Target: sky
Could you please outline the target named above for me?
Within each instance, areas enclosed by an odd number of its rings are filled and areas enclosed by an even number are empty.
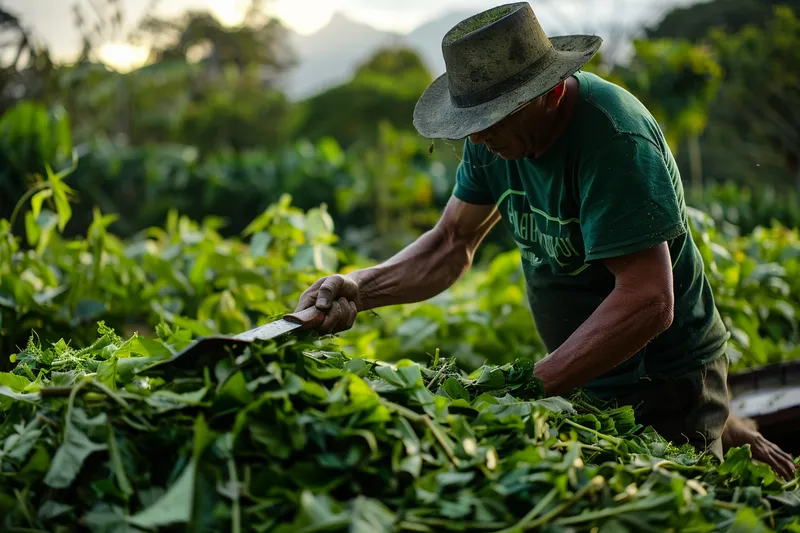
[[[497,0],[268,0],[266,4],[271,12],[283,20],[285,24],[300,34],[310,34],[324,26],[337,11],[354,20],[367,23],[378,29],[405,33],[449,11],[482,10],[503,3]],[[20,16],[24,23],[46,42],[55,56],[60,59],[68,59],[80,49],[80,40],[73,23],[72,5],[76,0],[0,0],[0,5]],[[225,24],[236,24],[249,0],[156,0],[155,12],[163,15],[178,14],[190,8],[208,8]],[[147,53],[142,49],[132,47],[124,42],[124,35],[110,41],[103,48],[102,57],[123,71],[144,61]],[[125,9],[127,27],[132,28],[140,18],[150,10],[153,0],[121,0]],[[594,0],[593,9],[607,5],[609,10],[620,12],[619,5],[635,2],[638,8],[663,4],[665,0]],[[549,8],[557,2],[560,16],[570,17],[573,13],[581,15],[581,9],[570,9],[566,0],[539,0],[531,3],[536,10],[539,3]],[[669,4],[687,3],[692,0],[670,0]],[[87,6],[94,0],[77,0]]]

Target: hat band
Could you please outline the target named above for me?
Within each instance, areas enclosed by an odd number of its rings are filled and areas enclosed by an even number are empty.
[[[485,103],[505,94],[517,88],[526,82],[531,80],[537,73],[547,68],[554,63],[558,55],[554,47],[550,46],[549,49],[530,65],[519,72],[483,90],[473,93],[458,95],[450,93],[450,97],[455,107],[462,108],[472,107]]]

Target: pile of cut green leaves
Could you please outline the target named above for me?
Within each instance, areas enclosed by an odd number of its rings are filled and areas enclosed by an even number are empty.
[[[632,409],[598,405],[583,397],[545,399],[530,362],[483,367],[466,376],[449,360],[437,358],[427,367],[404,360],[394,365],[344,357],[327,339],[271,342],[186,360],[179,352],[192,341],[190,333],[159,326],[157,339],[122,339],[101,323],[97,343],[76,351],[63,341],[45,346],[34,337],[15,358],[13,371],[0,376],[0,531],[23,533],[90,531],[94,533],[121,533],[151,531],[312,533],[341,531],[354,533],[580,531],[610,533],[633,531],[800,531],[800,499],[796,481],[784,484],[767,467],[752,463],[748,447],[731,450],[722,466],[685,448],[676,448],[634,421]]]

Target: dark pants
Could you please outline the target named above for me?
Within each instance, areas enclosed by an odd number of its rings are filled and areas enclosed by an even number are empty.
[[[722,436],[730,411],[730,404],[727,387],[728,359],[724,356],[711,363],[679,377],[648,382],[637,392],[617,399],[620,405],[630,405],[634,406],[638,423],[648,426],[653,426],[663,437],[677,445],[690,443],[700,452],[707,450],[721,461],[723,457]]]

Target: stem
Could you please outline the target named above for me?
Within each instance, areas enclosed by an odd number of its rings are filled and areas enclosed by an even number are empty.
[[[644,500],[639,502],[624,504],[620,506],[616,507],[607,508],[596,511],[585,513],[575,516],[558,519],[555,523],[559,525],[569,525],[631,512],[635,512],[647,510],[661,506],[675,500],[674,494],[667,494],[647,500]]]
[[[58,430],[60,430],[60,425],[56,422],[45,416],[41,414],[37,414],[36,419]]]
[[[499,527],[503,527],[508,524],[501,522],[474,522],[458,521],[446,519],[433,518],[415,517],[406,517],[407,522],[424,526],[429,526],[439,528],[446,528],[470,531],[480,529],[491,530],[495,530]],[[426,527],[425,531],[431,530]],[[440,531],[438,528],[436,531]]]
[[[578,424],[573,421],[569,419],[563,420],[569,425],[577,429],[589,432],[589,433],[593,434],[599,438],[606,440],[617,446],[618,446],[622,443],[621,439],[608,435],[603,434],[597,431]]]
[[[787,491],[793,488],[798,485],[799,482],[800,484],[800,478],[796,477],[794,480],[783,485],[781,486],[782,490]]]
[[[553,488],[536,504],[531,511],[527,514],[518,522],[512,526],[496,532],[497,533],[513,533],[516,531],[524,531],[526,525],[534,519],[546,506],[550,504],[553,499],[557,496],[558,488]]]
[[[715,501],[714,504],[715,507],[723,509],[737,511],[747,506],[743,504],[737,504],[729,502],[719,501]]]
[[[593,445],[585,444],[577,442],[578,446],[583,449],[586,450],[598,452],[604,452],[608,451]],[[560,448],[567,448],[572,447],[574,443],[560,441],[555,443],[552,447],[557,449]]]
[[[453,464],[458,468],[460,468],[460,460],[456,457],[454,452],[443,436],[435,423],[427,416],[423,416],[422,421],[430,430],[445,452]]]
[[[685,465],[666,460],[662,460],[652,466],[643,467],[631,470],[631,474],[637,475],[660,469],[670,469],[678,471],[693,472],[706,472],[705,468],[697,466]]]
[[[433,530],[425,525],[421,524],[417,524],[413,522],[407,520],[399,523],[399,527],[401,531],[409,530],[424,533],[433,533]]]
[[[605,480],[595,481],[598,479],[596,478],[576,492],[569,500],[563,503],[538,519],[525,525],[523,531],[537,528],[549,522],[570,507],[575,503],[583,498],[584,495],[591,489],[600,485]]]
[[[386,407],[411,420],[426,425],[445,452],[450,460],[456,467],[460,467],[460,462],[451,447],[447,442],[436,424],[426,415],[421,415],[401,405],[385,400],[381,399],[381,401]]]
[[[241,533],[241,510],[240,499],[239,482],[235,464],[232,458],[228,460],[228,468],[230,477],[235,489],[235,494],[233,499],[231,512],[232,516],[232,533]]]
[[[49,181],[45,181],[37,184],[29,189],[25,193],[16,204],[9,221],[9,225],[13,230],[13,226],[19,211],[22,207],[33,195],[41,190],[45,189],[50,183]]]

